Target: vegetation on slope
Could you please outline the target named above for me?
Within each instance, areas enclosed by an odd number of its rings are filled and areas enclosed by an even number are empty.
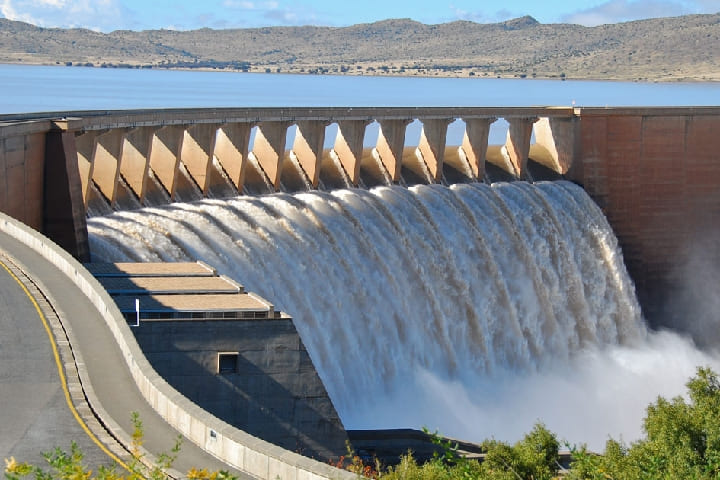
[[[593,27],[565,24],[540,24],[530,16],[494,24],[481,24],[464,21],[429,26],[405,18],[340,28],[307,26],[217,30],[207,29],[188,31],[155,30],[147,31],[115,31],[107,34],[81,29],[42,28],[0,18],[0,62],[160,68],[208,68],[268,72],[396,75],[430,75],[664,80],[720,80],[720,14],[652,19]]]
[[[720,476],[720,381],[716,373],[707,368],[699,368],[696,375],[687,383],[688,399],[678,397],[669,400],[661,397],[648,407],[644,423],[645,437],[629,445],[610,439],[603,454],[590,453],[585,446],[572,449],[572,462],[569,469],[563,469],[559,462],[560,441],[544,425],[538,424],[521,440],[513,445],[489,439],[482,444],[485,454],[482,461],[464,458],[457,453],[457,446],[435,435],[434,440],[441,448],[432,460],[421,465],[417,463],[410,452],[402,457],[398,465],[387,468],[377,465],[366,465],[356,456],[350,455],[351,460],[348,466],[342,458],[336,465],[365,477],[386,480],[456,480],[484,479],[493,480],[548,480],[561,477],[571,480],[593,480],[715,479]],[[6,459],[5,476],[7,480],[22,480],[30,476],[40,480],[138,480],[145,478],[160,480],[178,453],[176,448],[171,455],[161,455],[156,466],[147,469],[139,460],[131,464],[128,475],[118,474],[114,469],[100,469],[95,475],[82,464],[82,453],[75,448],[68,454],[58,449],[46,455],[50,469],[20,463],[13,459]],[[193,469],[187,476],[192,479],[233,480],[228,473]],[[133,436],[136,448],[142,444],[142,429],[135,416],[136,430]]]

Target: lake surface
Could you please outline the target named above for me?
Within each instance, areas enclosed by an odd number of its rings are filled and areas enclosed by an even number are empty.
[[[0,114],[6,113],[153,108],[212,107],[331,106],[536,106],[540,105],[581,106],[697,106],[720,105],[720,83],[644,83],[597,81],[473,78],[442,78],[259,74],[255,73],[121,69],[51,66],[0,65]]]

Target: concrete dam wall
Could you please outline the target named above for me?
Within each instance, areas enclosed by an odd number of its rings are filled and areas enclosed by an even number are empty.
[[[329,191],[339,188],[389,186],[476,184],[497,181],[521,181],[521,186],[543,179],[568,179],[582,186],[604,212],[618,237],[646,317],[654,325],[677,325],[693,332],[692,322],[701,323],[712,303],[712,292],[692,284],[693,274],[699,272],[695,284],[708,286],[716,261],[713,244],[719,196],[715,191],[717,140],[712,137],[720,125],[719,108],[582,109],[558,108],[435,108],[421,109],[368,108],[364,109],[301,109],[195,110],[140,112],[73,112],[53,118],[0,118],[0,163],[6,183],[0,208],[53,238],[79,258],[88,258],[86,216],[177,202],[278,192]],[[491,125],[500,118],[508,123],[505,144],[492,146],[489,135]],[[457,118],[464,124],[463,140],[456,145],[448,145],[447,128]],[[417,145],[409,144],[407,132],[412,123],[422,127]],[[378,128],[377,139],[366,137],[373,125]],[[334,127],[335,137],[325,138]]]
[[[382,184],[457,183],[489,180],[527,180],[562,177],[580,184],[604,211],[617,235],[646,317],[654,325],[686,324],[686,309],[698,322],[705,314],[695,307],[711,300],[701,293],[685,294],[693,275],[686,270],[693,264],[713,265],[714,254],[707,242],[713,238],[720,200],[717,188],[720,108],[537,108],[421,108],[235,109],[102,112],[74,112],[66,114],[0,117],[0,171],[5,184],[0,194],[0,209],[49,236],[77,257],[87,259],[85,215],[167,202],[250,193],[377,186]],[[499,118],[509,123],[506,145],[488,145],[489,127]],[[446,145],[447,126],[455,119],[463,119],[465,131],[461,145]],[[423,127],[418,145],[406,145],[407,125],[418,120]],[[380,125],[377,139],[365,140],[365,131],[375,122]],[[328,125],[336,127],[337,137],[325,139]],[[294,126],[295,138],[288,139],[287,131]]]

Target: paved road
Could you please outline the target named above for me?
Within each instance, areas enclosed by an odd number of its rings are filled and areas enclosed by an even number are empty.
[[[4,268],[0,268],[0,406],[0,423],[2,430],[0,437],[0,458],[14,457],[19,461],[25,461],[38,465],[45,465],[42,453],[58,447],[69,452],[72,438],[83,450],[87,464],[94,467],[112,464],[112,460],[89,438],[68,407],[50,340],[35,306],[15,278]],[[4,260],[0,254],[0,263]]]
[[[68,427],[69,420],[62,406],[57,370],[48,351],[49,341],[37,314],[19,285],[6,273],[1,273],[0,291],[0,406],[0,457],[7,452],[19,460],[27,458],[37,449],[44,451],[66,444],[69,437],[92,450],[87,440],[74,426]],[[19,260],[30,277],[40,281],[55,309],[74,332],[78,344],[71,347],[80,352],[96,395],[109,415],[130,435],[133,430],[130,413],[138,412],[143,423],[145,446],[152,453],[169,452],[179,434],[157,414],[144,399],[134,383],[120,351],[102,319],[93,314],[94,308],[87,298],[69,282],[56,267],[19,242],[0,232],[0,250]],[[181,472],[187,472],[191,467],[206,468],[213,470],[229,470],[242,478],[250,478],[234,470],[186,440],[174,467]],[[5,429],[4,416],[11,416],[16,419],[12,429]],[[39,435],[35,432],[46,432],[48,436]],[[48,422],[46,417],[52,418],[56,423]],[[29,443],[37,435],[36,443]]]

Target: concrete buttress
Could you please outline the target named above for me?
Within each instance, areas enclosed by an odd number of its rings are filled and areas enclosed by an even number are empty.
[[[310,180],[313,187],[317,187],[319,180],[320,165],[322,158],[325,135],[325,130],[328,123],[323,121],[312,120],[297,122],[297,130],[292,149],[293,153],[296,157],[300,165]]]
[[[258,123],[252,151],[261,167],[276,190],[278,190],[280,183],[280,174],[285,155],[285,151],[287,130],[292,123],[288,121],[268,121]]]
[[[366,127],[370,122],[370,120],[342,120],[337,122],[338,126],[338,132],[333,149],[343,167],[350,178],[353,185],[357,186],[360,174],[360,164],[363,152],[363,144]]]
[[[103,133],[102,131],[88,131],[83,133],[79,133],[74,140],[76,148],[76,154],[78,165],[78,171],[81,184],[81,189],[84,205],[87,207],[89,195],[89,187],[92,177],[92,165],[95,149],[96,137]]]
[[[485,163],[487,151],[490,126],[497,119],[493,118],[465,118],[466,129],[464,134],[460,151],[465,157],[476,179],[482,180],[485,174]]]
[[[96,141],[94,154],[92,160],[92,180],[101,192],[109,202],[111,206],[115,206],[117,186],[119,176],[125,130],[123,129],[112,129],[97,136]]]
[[[210,169],[212,162],[218,125],[210,123],[203,123],[191,125],[185,130],[180,151],[180,160],[183,164],[201,191],[206,194],[208,190],[209,184]]]
[[[184,134],[184,127],[180,126],[164,126],[155,132],[152,141],[150,152],[150,166],[155,176],[171,198],[174,198],[179,161],[180,150]]]
[[[562,118],[542,117],[535,123],[534,128],[536,143],[544,147],[550,155],[550,165],[546,164],[547,167],[560,174],[566,174],[572,165],[572,161],[575,155],[576,145],[578,137],[575,131],[578,124],[577,120],[573,118]]]
[[[47,133],[45,143],[45,155],[46,161],[44,174],[45,178],[43,196],[43,233],[54,240],[59,245],[80,261],[85,262],[89,261],[90,255],[87,233],[85,210],[78,167],[78,158],[74,132],[56,130],[52,130]]]
[[[149,168],[149,155],[152,139],[157,127],[138,127],[130,130],[125,134],[120,165],[120,173],[123,178],[129,187],[142,203],[144,199],[147,186],[147,179]]]
[[[518,118],[508,118],[509,127],[508,131],[507,140],[503,148],[503,154],[514,170],[514,175],[520,179],[524,179],[527,172],[527,165],[533,128],[533,124],[537,121],[537,117],[520,117]]]
[[[442,119],[421,119],[423,127],[418,149],[433,179],[436,183],[441,179],[442,175],[448,125],[455,120],[452,118],[444,118]]]
[[[376,148],[378,154],[382,163],[387,170],[393,183],[400,180],[401,174],[402,159],[405,141],[406,129],[407,125],[413,120],[410,119],[379,119],[380,131]]]
[[[215,145],[215,155],[226,174],[238,191],[242,191],[244,180],[245,167],[247,160],[249,145],[250,134],[252,129],[252,123],[227,123],[219,127]]]

